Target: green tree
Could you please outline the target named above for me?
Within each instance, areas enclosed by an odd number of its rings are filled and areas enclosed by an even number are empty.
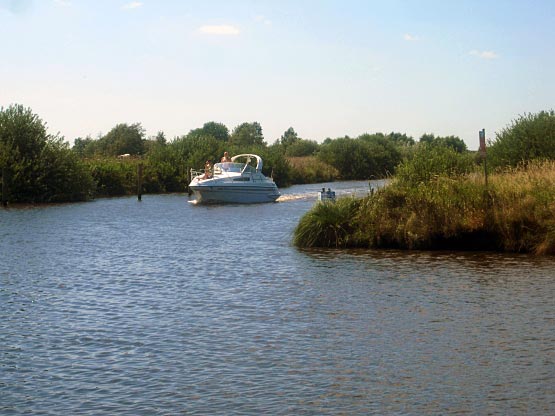
[[[429,134],[430,133],[424,133],[419,140],[420,143],[433,144],[435,140],[435,136],[433,133]]]
[[[80,138],[76,138],[73,145],[72,150],[80,157],[92,157],[96,150],[96,141],[89,136],[84,139]]]
[[[411,146],[415,144],[415,142],[413,138],[409,136],[408,137],[405,133],[391,132],[386,137],[391,140],[396,144],[402,146]]]
[[[176,163],[180,163],[189,168],[202,168],[207,160],[214,162],[218,161],[223,153],[224,144],[217,139],[211,136],[198,136],[195,132],[191,132],[185,136],[176,139],[169,145],[171,153],[175,159]]]
[[[279,143],[283,145],[283,146],[287,148],[289,146],[300,140],[300,139],[297,134],[293,128],[294,127],[289,127],[283,134],[279,140]]]
[[[49,135],[46,129],[46,124],[29,108],[25,108],[21,105],[13,105],[5,109],[0,107],[0,167],[6,171],[10,177],[9,192],[10,200],[17,202],[44,202],[85,200],[92,194],[94,185],[91,177],[78,159],[61,137]]]
[[[397,165],[401,162],[402,156],[398,144],[387,136],[382,134],[368,135],[360,135],[358,139],[368,144],[368,151],[374,161],[375,169],[373,176],[382,177],[393,173]]]
[[[167,144],[167,140],[163,131],[159,131],[155,137],[154,140],[157,144],[161,145],[165,145]]]
[[[429,134],[425,133],[420,139],[420,143],[425,143],[431,145],[435,145],[446,146],[451,148],[459,153],[467,152],[467,147],[464,141],[458,137],[452,135],[443,137],[439,136],[437,137],[433,134]]]
[[[267,176],[272,176],[278,187],[289,185],[291,181],[292,170],[282,151],[282,150],[278,144],[273,144],[275,145],[264,147],[259,147],[256,152],[261,156],[264,162],[263,167],[263,173]]]
[[[432,142],[432,144],[424,142],[419,144],[412,158],[404,161],[397,167],[396,174],[396,178],[403,184],[409,186],[415,186],[422,182],[427,182],[440,176],[454,177],[468,173],[474,169],[475,165],[472,155],[469,153],[461,153],[449,146]]]
[[[210,122],[206,122],[203,127],[194,129],[189,132],[187,136],[206,137],[211,137],[217,140],[224,142],[228,142],[230,138],[229,131],[227,127],[223,124],[212,121]]]
[[[130,125],[124,123],[117,125],[113,128],[103,137],[99,141],[99,147],[102,154],[106,156],[115,156],[123,154],[140,155],[144,153],[144,138],[145,132],[140,123],[137,123]]]
[[[285,155],[289,157],[297,157],[310,156],[315,154],[319,150],[319,146],[317,142],[309,140],[302,139],[298,139],[292,143],[287,146],[285,151]]]
[[[49,140],[43,149],[38,160],[37,171],[37,185],[34,200],[38,202],[66,202],[83,201],[88,199],[94,195],[95,184],[89,171],[74,152],[69,148],[69,144],[59,137],[54,137]]]
[[[13,155],[17,154],[21,159],[30,160],[36,159],[46,144],[49,137],[46,131],[46,124],[40,119],[38,115],[34,114],[30,108],[25,108],[21,105],[13,105],[5,109],[0,107],[0,140],[5,146],[4,150]]]
[[[451,148],[458,152],[458,153],[462,153],[467,151],[467,147],[464,141],[458,137],[456,136],[450,135],[452,136],[438,137],[438,141],[443,142],[446,146]]]
[[[25,108],[21,105],[13,105],[5,109],[0,107],[0,139],[2,154],[0,158],[1,168],[7,172],[10,178],[9,190],[11,199],[15,201],[28,202],[34,200],[38,183],[37,178],[38,172],[36,168],[39,157],[49,138],[44,122],[29,108]]]
[[[202,128],[204,134],[211,136],[218,140],[225,142],[229,141],[230,136],[228,128],[223,124],[212,121],[204,124]]]
[[[531,160],[536,159],[555,159],[555,112],[551,110],[549,111],[544,111],[534,114],[530,113],[520,116],[509,125],[496,134],[496,139],[489,143],[488,154],[488,161],[491,161],[491,167],[510,166],[515,166],[521,163],[526,163]]]
[[[262,133],[262,129],[261,125],[257,122],[253,122],[251,123],[245,122],[234,128],[230,138],[230,143],[238,147],[265,146],[264,137]]]
[[[466,144],[463,140],[456,136],[447,136],[443,137],[439,136],[437,137],[433,134],[424,133],[420,139],[420,143],[425,143],[429,145],[440,146],[445,146],[449,147],[457,152],[461,153],[466,152],[467,149]]]
[[[338,170],[341,178],[346,180],[359,179],[367,179],[377,174],[377,166],[370,152],[370,147],[368,143],[362,140],[353,139],[348,137],[334,139],[326,144],[322,145],[318,154],[318,158],[322,161],[332,166]]]

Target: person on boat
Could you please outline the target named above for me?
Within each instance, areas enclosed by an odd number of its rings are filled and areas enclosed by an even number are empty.
[[[228,152],[226,151],[225,150],[224,155],[221,159],[221,162],[231,162],[231,158],[229,156]]]
[[[212,168],[211,164],[209,160],[207,160],[205,164],[204,172],[204,176],[200,179],[207,179],[211,178],[212,174]]]

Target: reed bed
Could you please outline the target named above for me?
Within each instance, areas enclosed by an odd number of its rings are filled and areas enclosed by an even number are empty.
[[[336,201],[318,201],[313,208],[302,217],[295,230],[293,243],[297,246],[302,247],[332,247],[334,248],[347,247],[352,244],[350,240],[354,232],[353,221],[360,204],[360,200],[350,197],[341,198]]]
[[[539,254],[555,254],[555,161],[534,162],[489,176],[487,188],[483,176],[476,172],[466,174],[446,176],[436,176],[424,182],[408,184],[397,178],[391,184],[372,195],[349,205],[351,209],[346,210],[326,208],[317,205],[301,221],[296,231],[294,243],[299,246],[339,247],[344,246],[378,248],[428,249],[493,250],[513,252],[529,252]],[[334,223],[341,224],[340,230],[346,230],[337,241],[320,230]],[[304,238],[297,238],[297,233],[302,234]]]

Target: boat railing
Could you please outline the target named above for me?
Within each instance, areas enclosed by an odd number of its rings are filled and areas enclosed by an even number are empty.
[[[205,174],[205,169],[199,170],[192,168],[190,170],[190,176],[191,180],[199,176],[201,176]]]
[[[258,173],[254,170],[247,170],[242,172],[240,176],[250,178],[250,181],[255,182],[273,181],[273,178],[267,177],[263,175]],[[237,172],[237,166],[222,166],[219,163],[214,165],[211,171],[210,178],[214,175],[219,175],[228,172]],[[190,179],[193,180],[198,177],[205,177],[205,168],[200,169],[190,168]],[[238,165],[236,164],[230,164],[231,165]]]

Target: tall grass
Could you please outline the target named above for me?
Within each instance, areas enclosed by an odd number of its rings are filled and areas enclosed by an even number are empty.
[[[294,232],[294,245],[301,247],[347,247],[350,243],[350,238],[353,232],[353,227],[352,222],[359,205],[360,201],[350,197],[341,198],[334,202],[332,201],[319,202],[308,212],[302,217]]]
[[[492,218],[493,224],[500,237],[503,249],[510,251],[519,251],[534,252],[538,254],[555,254],[555,161],[530,161],[527,166],[520,166],[492,176],[491,180],[492,196]]]
[[[497,250],[512,252],[529,252],[539,254],[555,254],[555,161],[532,163],[491,175],[486,189],[483,176],[475,172],[451,176],[444,175],[434,177],[429,180],[408,184],[398,178],[386,187],[352,205],[352,209],[341,213],[329,210],[324,213],[322,207],[316,206],[303,217],[304,224],[295,231],[311,235],[310,245],[295,235],[294,243],[300,246],[317,246],[326,247],[353,246],[377,248],[429,249]],[[346,235],[342,235],[339,245],[328,236],[317,238],[325,224],[335,223],[348,224]]]

